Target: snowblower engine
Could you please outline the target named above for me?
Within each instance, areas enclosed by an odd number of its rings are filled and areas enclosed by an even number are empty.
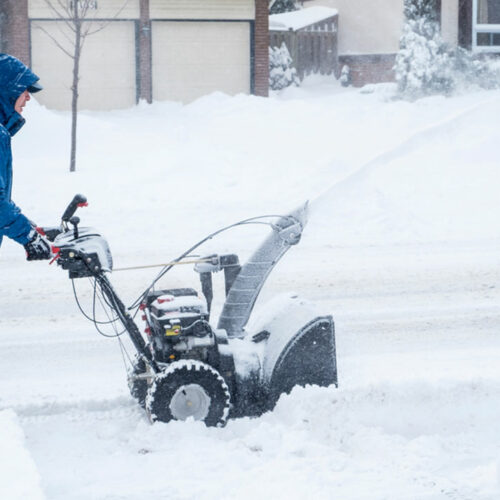
[[[68,271],[71,279],[90,278],[94,285],[94,318],[90,317],[97,329],[100,323],[95,317],[96,297],[102,306],[112,310],[115,317],[107,323],[121,322],[125,329],[115,337],[126,331],[136,351],[136,355],[128,372],[128,382],[131,394],[146,411],[152,421],[185,420],[190,417],[214,426],[224,425],[228,417],[255,416],[273,409],[281,394],[288,393],[297,385],[337,386],[336,350],[333,319],[330,315],[318,316],[312,306],[294,294],[266,304],[260,321],[252,321],[252,327],[248,327],[249,319],[260,291],[274,266],[290,248],[298,243],[307,220],[307,205],[286,216],[262,216],[242,221],[217,231],[199,242],[163,269],[150,286],[131,307],[127,308],[114,290],[108,277],[112,270],[113,263],[107,241],[92,228],[78,228],[79,218],[73,216],[77,208],[86,205],[86,198],[77,194],[64,213],[61,227],[46,230],[47,236],[53,243],[58,265]],[[154,289],[155,284],[164,274],[207,240],[232,227],[249,223],[267,224],[273,230],[245,264],[241,266],[237,255],[213,255],[196,259],[195,266],[201,285],[201,295],[194,288]],[[216,324],[211,316],[213,293],[212,274],[220,271],[224,272],[225,300]],[[128,311],[138,307],[144,322],[143,334]]]
[[[215,348],[215,340],[209,322],[209,316],[205,300],[199,297],[197,292],[190,288],[162,290],[148,293],[140,308],[144,313],[142,318],[146,323],[145,332],[149,338],[158,362],[167,363],[180,359],[197,359],[205,362],[210,359],[209,352]]]

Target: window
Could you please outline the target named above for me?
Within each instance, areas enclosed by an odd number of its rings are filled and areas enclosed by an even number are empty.
[[[473,50],[480,52],[500,52],[500,0],[473,0],[472,38],[472,44]]]

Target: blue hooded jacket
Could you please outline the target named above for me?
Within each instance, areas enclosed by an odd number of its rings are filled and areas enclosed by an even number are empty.
[[[29,87],[40,79],[19,60],[10,55],[0,54],[0,246],[4,235],[24,245],[28,242],[28,235],[31,229],[31,223],[21,212],[19,208],[11,201],[12,181],[12,161],[11,138],[25,123],[24,119],[14,108],[17,98]]]

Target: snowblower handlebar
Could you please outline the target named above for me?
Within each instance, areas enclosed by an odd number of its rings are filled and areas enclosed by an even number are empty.
[[[74,214],[78,207],[83,207],[88,205],[86,197],[80,194],[76,194],[73,199],[67,207],[65,211],[62,216],[62,222],[68,222]]]

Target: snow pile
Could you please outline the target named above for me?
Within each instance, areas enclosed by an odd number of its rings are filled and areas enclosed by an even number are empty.
[[[500,416],[500,385],[477,380],[465,383],[440,382],[422,383],[393,382],[349,389],[298,388],[280,400],[274,412],[260,418],[229,421],[224,429],[210,428],[193,421],[150,425],[136,408],[127,405],[113,412],[103,410],[85,414],[72,410],[49,418],[31,417],[26,422],[27,431],[38,438],[31,444],[45,478],[47,495],[51,500],[99,498],[137,499],[146,494],[159,499],[166,493],[169,500],[202,499],[206,500],[271,498],[297,500],[308,498],[327,500],[333,498],[375,500],[389,498],[413,498],[494,500],[500,492],[497,465],[500,435],[497,423]],[[93,458],[81,460],[86,453]],[[63,479],[58,471],[66,471]]]
[[[45,498],[40,487],[40,480],[38,472],[28,450],[26,449],[24,434],[20,427],[16,416],[14,412],[10,410],[0,411],[0,498],[7,500],[42,500]]]
[[[492,122],[500,111],[500,100],[495,99],[469,108],[414,133],[397,147],[375,158],[323,194],[314,207],[316,218],[312,224],[322,219],[321,226],[337,234],[342,233],[341,240],[368,244],[391,240],[397,242],[415,241],[426,237],[434,240],[463,241],[470,238],[479,239],[499,238],[500,234],[496,221],[500,208],[500,203],[496,188],[500,173],[495,160],[488,154],[500,138],[497,128],[477,128],[478,121]],[[446,149],[451,140],[454,146]]]
[[[305,9],[297,10],[297,11],[271,15],[269,17],[269,29],[276,31],[284,31],[291,30],[296,31],[338,15],[338,10],[326,7],[316,6]]]
[[[27,114],[28,124],[14,141],[16,178],[13,198],[29,217],[43,225],[56,224],[60,213],[76,192],[86,193],[91,206],[81,212],[86,224],[98,227],[108,238],[118,266],[123,265],[122,255],[141,251],[163,260],[177,255],[211,230],[246,217],[268,213],[285,213],[311,199],[312,215],[302,243],[317,245],[357,245],[361,243],[422,242],[451,240],[498,240],[500,233],[495,214],[499,213],[497,147],[500,137],[496,124],[500,106],[500,93],[495,91],[464,95],[451,99],[435,96],[412,103],[389,100],[395,93],[392,87],[379,87],[371,95],[341,88],[337,83],[322,83],[320,94],[305,82],[304,88],[288,88],[280,97],[268,100],[245,96],[230,97],[215,93],[186,106],[166,102],[108,114],[82,114],[80,121],[79,162],[75,175],[67,173],[67,148],[54,138],[66,136],[68,116],[47,111],[32,102]],[[4,256],[9,252],[22,256],[19,248],[8,240],[1,249]],[[32,190],[34,185],[57,186],[48,198],[44,189]],[[217,244],[233,246],[235,238],[223,237]]]

